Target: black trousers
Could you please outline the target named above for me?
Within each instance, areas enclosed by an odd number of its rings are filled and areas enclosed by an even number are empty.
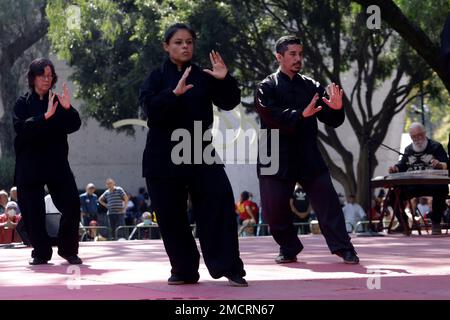
[[[239,254],[236,216],[234,205],[234,198],[231,186],[223,167],[215,166],[194,166],[189,177],[171,178],[146,178],[147,186],[152,206],[155,211],[163,242],[171,264],[171,273],[186,279],[198,279],[199,254],[188,219],[187,208],[188,191],[191,196],[193,213],[197,226],[197,231],[204,260],[210,274],[215,279],[225,276],[237,275],[246,276]]]
[[[447,185],[413,185],[402,188],[403,200],[410,199],[414,197],[425,196],[433,196],[432,211],[429,215],[432,221],[432,223],[439,224],[441,223],[446,206],[446,199],[448,195],[449,190]]]
[[[19,183],[17,188],[18,196],[18,202],[28,235],[30,241],[33,248],[32,257],[38,257],[46,260],[50,260],[52,256],[52,242],[46,230],[46,215],[44,198],[45,194],[44,186],[47,185],[49,192],[56,207],[62,214],[59,227],[57,244],[59,255],[69,255],[78,254],[79,240],[80,206],[80,202],[77,187],[72,172],[64,172],[59,176],[44,182],[38,182],[30,184]]]
[[[275,241],[280,245],[280,254],[288,256],[294,256],[301,252],[303,246],[297,235],[297,231],[293,224],[294,217],[290,209],[289,200],[293,192],[296,181],[292,180],[280,179],[276,177],[266,176],[260,176],[259,180],[262,209],[265,221],[269,224],[271,232]],[[317,216],[321,231],[325,238],[330,251],[333,253],[340,250],[354,250],[345,226],[344,216],[335,190],[328,172],[327,172],[314,179],[298,181],[302,186],[309,199],[313,209]]]

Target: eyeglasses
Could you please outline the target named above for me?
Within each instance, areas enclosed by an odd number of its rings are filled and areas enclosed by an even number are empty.
[[[40,75],[36,76],[43,80],[51,80],[53,79],[53,75],[45,76],[47,75]]]

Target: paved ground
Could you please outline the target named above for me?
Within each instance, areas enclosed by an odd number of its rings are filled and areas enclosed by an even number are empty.
[[[127,300],[148,299],[155,300],[294,300],[317,299],[337,300],[402,299],[450,299],[450,235],[434,236],[429,235],[408,237],[401,235],[378,237],[354,237],[352,241],[357,249],[361,260],[361,265],[345,265],[341,259],[329,253],[323,237],[319,235],[301,236],[305,247],[297,263],[278,265],[273,262],[278,249],[271,237],[240,238],[241,256],[245,265],[249,288],[234,288],[227,285],[226,278],[215,280],[210,277],[202,261],[200,268],[201,279],[198,285],[170,286],[166,284],[170,268],[161,240],[105,242],[82,242],[80,248],[80,255],[85,263],[79,267],[69,265],[54,252],[52,264],[43,266],[29,266],[27,262],[31,250],[27,248],[0,249],[0,300],[45,299],[79,300],[114,299]]]

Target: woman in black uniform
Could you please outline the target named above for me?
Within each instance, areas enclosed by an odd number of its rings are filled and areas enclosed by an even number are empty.
[[[168,59],[148,76],[140,90],[140,102],[147,115],[149,131],[143,158],[143,175],[146,179],[152,206],[155,210],[162,237],[172,268],[168,283],[173,285],[195,283],[199,280],[199,253],[189,225],[186,205],[189,191],[192,199],[193,210],[204,260],[209,272],[213,278],[227,277],[231,286],[247,286],[243,264],[239,256],[236,220],[234,210],[234,198],[231,186],[222,164],[203,161],[203,151],[212,141],[202,141],[203,135],[212,125],[213,119],[212,103],[224,110],[231,110],[240,103],[240,90],[235,79],[230,75],[219,53],[213,51],[209,54],[213,70],[203,69],[191,63],[196,35],[188,25],[178,23],[169,27],[164,35],[164,49],[168,54]],[[188,147],[180,153],[173,148],[180,143],[177,139],[177,128],[190,136]],[[182,161],[177,157],[182,153]],[[201,141],[194,141],[195,137]]]
[[[47,185],[49,192],[56,207],[62,214],[60,222],[58,237],[58,254],[72,264],[81,264],[82,260],[78,256],[78,232],[80,217],[80,205],[77,187],[68,162],[68,150],[67,135],[78,130],[81,124],[79,113],[70,105],[70,95],[67,87],[64,83],[62,96],[52,92],[51,88],[55,85],[57,78],[53,64],[49,59],[39,58],[31,63],[27,74],[30,91],[24,95],[18,98],[14,107],[13,121],[16,134],[14,145],[16,156],[15,179],[18,195],[18,201],[30,241],[33,247],[31,265],[46,264],[52,257],[52,244],[46,230],[46,222],[44,197],[45,195],[44,186]]]

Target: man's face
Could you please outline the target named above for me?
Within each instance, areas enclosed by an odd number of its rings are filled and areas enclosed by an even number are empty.
[[[107,180],[106,183],[106,187],[109,189],[113,189],[115,185],[115,182],[112,180]]]
[[[289,44],[285,53],[282,55],[279,53],[276,54],[277,61],[279,62],[282,71],[288,73],[297,73],[301,70],[303,58],[303,46],[296,44]]]
[[[426,133],[423,129],[419,127],[415,127],[415,128],[410,129],[409,133],[411,138],[413,142],[413,146],[415,151],[420,152],[424,150],[425,150],[426,146],[427,139],[426,137]]]

